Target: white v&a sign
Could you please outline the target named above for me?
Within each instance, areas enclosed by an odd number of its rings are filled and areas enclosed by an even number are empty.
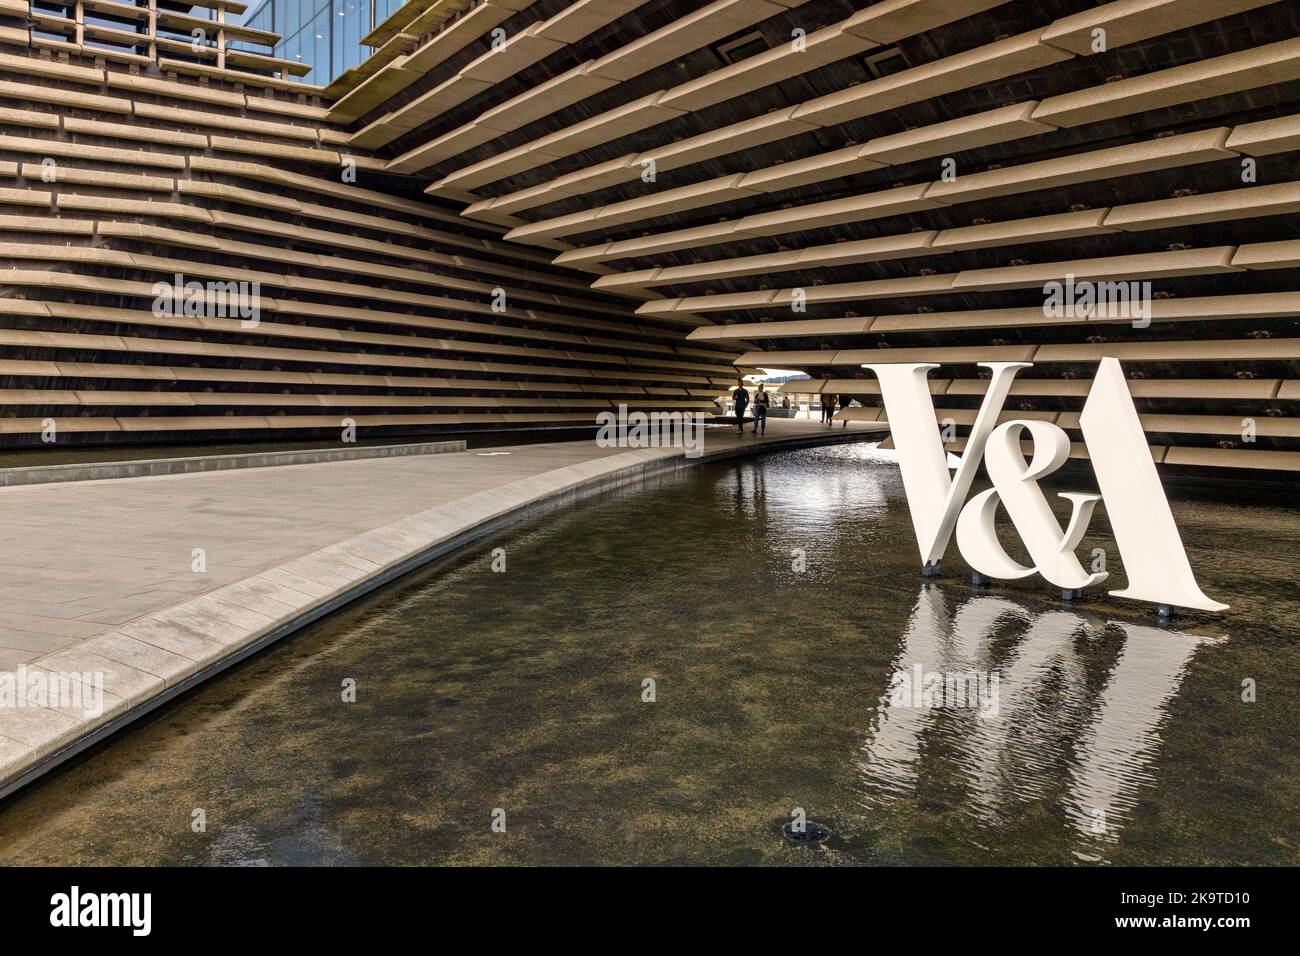
[[[937,364],[865,364],[878,376],[922,559],[926,565],[941,559],[955,530],[961,554],[976,572],[1001,579],[1023,578],[1036,572],[1060,588],[1074,590],[1101,582],[1109,575],[1085,571],[1075,554],[1097,503],[1104,500],[1129,583],[1111,596],[1218,612],[1228,607],[1203,595],[1192,572],[1118,359],[1103,357],[1080,417],[1081,429],[1101,494],[1061,493],[1072,509],[1063,532],[1038,481],[1057,470],[1068,458],[1071,443],[1065,432],[1053,423],[1031,419],[996,423],[1017,372],[1032,363],[1010,362],[981,363],[992,377],[955,474],[950,474],[926,375]],[[996,537],[995,518],[999,504],[1005,509],[1034,563],[1027,568],[1009,556]],[[965,501],[981,459],[985,461],[993,487]],[[1027,462],[1020,442],[1029,439],[1033,457]]]

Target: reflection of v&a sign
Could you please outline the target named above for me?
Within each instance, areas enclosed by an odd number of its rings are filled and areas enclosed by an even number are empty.
[[[1027,419],[996,423],[1017,372],[1032,363],[980,363],[993,374],[955,474],[950,474],[926,377],[935,364],[866,364],[878,377],[923,563],[940,561],[955,530],[960,553],[975,571],[993,578],[1014,579],[1037,573],[1062,589],[1075,590],[1104,581],[1108,574],[1085,572],[1075,553],[1098,501],[1104,500],[1129,583],[1111,595],[1160,604],[1218,611],[1228,608],[1203,594],[1194,578],[1118,360],[1102,359],[1078,423],[1102,494],[1062,493],[1072,510],[1063,532],[1038,481],[1056,471],[1068,457],[1071,443],[1064,430],[1052,423]],[[1034,562],[1024,567],[1008,555],[996,536],[995,516],[1002,505]],[[965,501],[981,459],[994,486]],[[1033,455],[1027,462],[1021,443],[1027,435]]]

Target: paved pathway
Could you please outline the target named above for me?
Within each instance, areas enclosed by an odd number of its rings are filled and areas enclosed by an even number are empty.
[[[25,486],[0,490],[0,669],[17,666],[143,615],[248,576],[399,518],[507,482],[619,451],[598,449],[592,441],[502,448],[508,455],[461,454],[285,466],[197,474]],[[204,549],[206,572],[194,572],[194,549]]]
[[[453,454],[292,465],[227,471],[0,488],[0,677],[22,666],[30,673],[104,672],[107,712],[98,722],[131,709],[312,607],[468,528],[631,467],[659,466],[683,455],[679,449],[599,449],[592,440],[479,449]],[[87,723],[79,709],[5,707],[0,693],[0,783],[76,739]],[[706,433],[705,455],[725,454],[746,446],[802,439],[844,438],[846,431],[811,422],[772,419],[766,439],[719,428]],[[851,422],[848,432],[862,435],[880,428]]]

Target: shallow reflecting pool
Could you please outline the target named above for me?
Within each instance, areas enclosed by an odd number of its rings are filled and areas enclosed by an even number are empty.
[[[229,673],[0,808],[0,863],[246,864],[773,863],[1297,864],[1300,860],[1299,586],[1300,514],[1285,509],[1182,500],[1173,506],[1205,592],[1234,605],[1224,616],[1192,615],[1163,626],[1149,609],[1098,596],[1067,606],[1039,579],[974,591],[953,547],[939,583],[923,584],[898,472],[883,454],[861,445],[768,455],[601,497],[497,537],[311,628]],[[921,697],[918,689],[928,674],[973,676],[979,707]],[[831,833],[820,846],[791,845],[781,831],[799,811]],[[1118,557],[1101,514],[1080,553],[1101,547],[1117,570]],[[356,680],[356,703],[344,703],[344,681]],[[493,572],[494,548],[504,549],[505,571]]]

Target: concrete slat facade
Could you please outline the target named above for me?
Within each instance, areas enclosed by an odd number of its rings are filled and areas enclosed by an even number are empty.
[[[1300,471],[1297,234],[1300,224],[1300,10],[1286,2],[911,0],[577,0],[411,0],[367,38],[376,55],[323,90],[293,85],[270,66],[231,65],[274,82],[233,84],[203,62],[157,71],[7,44],[0,59],[0,254],[14,281],[0,300],[8,352],[6,369],[54,369],[48,379],[6,378],[10,420],[39,421],[47,407],[84,415],[101,390],[123,419],[163,382],[205,422],[210,394],[287,392],[282,409],[232,397],[222,415],[262,417],[273,431],[353,393],[359,412],[387,393],[393,422],[421,400],[445,416],[520,415],[580,416],[585,402],[635,399],[708,403],[743,369],[800,368],[816,378],[808,391],[859,394],[870,416],[874,383],[862,361],[928,360],[958,429],[980,401],[978,362],[1011,356],[1036,362],[1013,395],[1017,411],[1073,427],[1097,357],[1121,357],[1159,462],[1217,475]],[[268,299],[263,331],[254,337],[218,323],[152,322],[140,290],[178,269],[259,277]],[[1049,283],[1148,283],[1147,319],[1048,310]],[[84,377],[90,347],[103,350],[105,368],[139,367],[139,379]],[[34,175],[48,157],[67,174],[51,184]],[[507,287],[508,310],[493,313],[487,297]],[[196,390],[195,361],[211,367],[211,382]],[[342,184],[338,170],[351,162],[359,182]]]

